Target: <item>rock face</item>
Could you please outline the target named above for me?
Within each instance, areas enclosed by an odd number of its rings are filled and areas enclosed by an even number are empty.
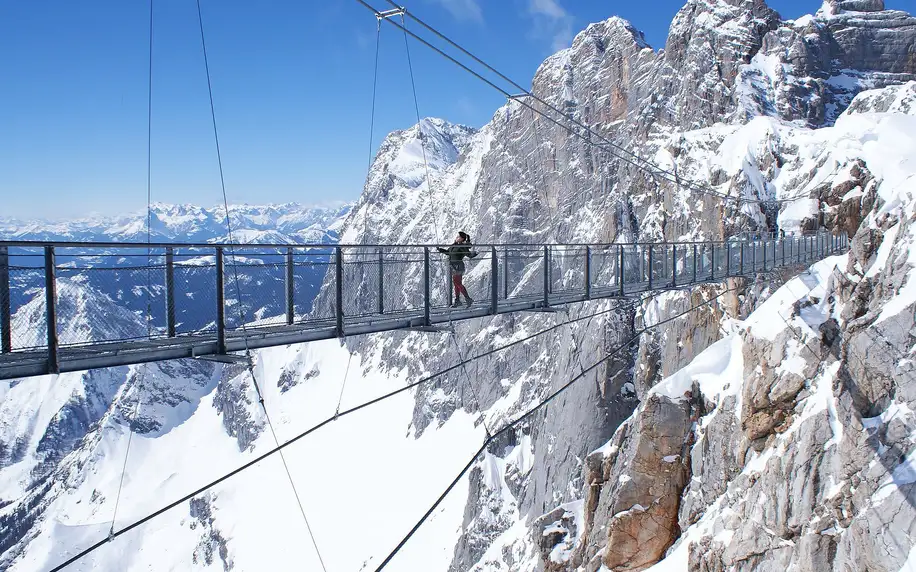
[[[883,2],[840,2],[829,0],[813,18],[806,17],[779,27],[766,36],[761,49],[742,71],[747,88],[740,93],[746,119],[760,114],[776,116],[788,121],[801,120],[813,127],[833,123],[858,92],[866,88],[879,88],[912,80],[916,71],[916,54],[913,47],[916,40],[916,18],[902,11],[885,11]]]
[[[613,570],[641,570],[659,560],[666,550],[680,535],[677,516],[681,493],[689,478],[686,445],[695,413],[691,412],[692,404],[686,400],[678,402],[663,396],[651,395],[637,413],[620,428],[607,446],[586,458],[586,488],[585,511],[586,540],[572,561],[574,565],[583,564],[585,570],[597,570],[600,563]]]

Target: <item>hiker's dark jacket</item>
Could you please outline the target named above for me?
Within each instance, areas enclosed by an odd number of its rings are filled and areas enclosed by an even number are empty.
[[[442,253],[448,255],[449,259],[449,264],[453,273],[464,273],[465,269],[465,265],[463,261],[463,257],[473,258],[477,256],[478,252],[472,252],[470,245],[460,244],[454,244],[447,248],[437,247],[437,250]]]

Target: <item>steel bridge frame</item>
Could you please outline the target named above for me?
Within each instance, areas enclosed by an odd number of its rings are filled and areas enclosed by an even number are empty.
[[[625,298],[652,291],[679,290],[739,277],[751,277],[782,268],[805,265],[848,248],[848,237],[821,232],[808,235],[743,237],[739,240],[703,242],[600,244],[486,244],[473,247],[490,261],[486,300],[467,308],[451,308],[450,276],[445,281],[448,305],[444,306],[433,298],[441,292],[435,284],[431,256],[436,245],[388,245],[145,243],[0,242],[0,380],[182,358],[231,359],[231,352],[395,330],[438,331],[451,322],[516,312],[553,311],[555,307],[592,300]],[[166,326],[148,337],[62,344],[58,335],[64,325],[58,311],[58,272],[66,269],[58,259],[91,256],[99,250],[137,257],[151,255],[164,262],[164,297]],[[283,315],[270,325],[246,324],[232,328],[227,325],[227,260],[249,251],[266,252],[283,259]],[[176,325],[176,251],[192,252],[215,259],[215,328],[180,334]],[[17,251],[42,260],[44,283],[45,341],[40,347],[17,348],[14,343],[11,301],[10,258]],[[422,266],[419,279],[420,303],[410,308],[386,307],[386,254],[396,249],[422,255],[411,262]],[[327,257],[327,270],[319,296],[333,311],[333,315],[319,315],[315,310],[299,319],[295,312],[294,268],[296,255]],[[359,300],[362,310],[347,312],[346,265],[360,264],[360,273],[354,280],[377,270],[378,287],[377,300]],[[522,270],[515,287],[510,286],[510,272]],[[596,256],[603,262],[603,270],[595,271]],[[523,252],[524,264],[512,263]]]

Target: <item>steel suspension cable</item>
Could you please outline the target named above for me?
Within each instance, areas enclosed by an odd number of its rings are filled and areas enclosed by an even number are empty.
[[[477,410],[481,417],[481,423],[484,428],[488,438],[492,434],[486,420],[486,415],[482,407],[476,387],[467,369],[467,359],[465,359],[465,355],[457,341],[454,329],[453,327],[448,336],[452,340],[458,354],[459,362],[462,366],[466,382],[469,388]]]
[[[152,263],[151,240],[152,203],[151,186],[151,139],[152,105],[153,53],[154,0],[149,0],[148,60],[147,143],[147,206],[146,229],[147,257],[146,280],[146,317],[147,339],[152,339],[151,278]],[[109,539],[113,538],[116,520],[132,443],[133,427],[128,422],[128,438],[117,491],[109,531]],[[132,416],[135,422],[140,414],[143,395],[143,383],[149,371],[149,363],[144,363],[137,385],[137,402]]]
[[[371,174],[371,169],[374,158],[373,147],[374,129],[377,95],[378,73],[380,53],[380,41],[381,21],[377,19],[377,33],[375,50],[374,67],[370,120],[368,151],[368,161],[366,181],[365,187],[367,188]],[[370,205],[367,199],[365,207],[362,238],[363,243],[370,242],[367,240],[368,220]]]
[[[318,423],[281,444],[215,479],[165,506],[152,512],[117,531],[109,537],[101,540],[78,553],[54,568],[49,572],[59,572],[97,549],[114,538],[121,536],[216,486],[236,475],[248,469],[308,436],[342,417],[353,414],[387,400],[464,366],[464,363],[457,363],[405,386],[335,414]],[[486,351],[469,358],[465,363],[478,360],[521,344],[570,324],[586,320],[617,311],[619,307],[615,306],[591,314],[568,320],[514,341]],[[646,299],[655,295],[651,295],[627,301],[631,305],[642,303]]]
[[[540,171],[541,175],[541,184],[543,188],[545,200],[545,204],[550,218],[550,223],[549,228],[554,228],[555,238],[556,239],[559,231],[555,226],[557,222],[556,215],[551,207],[548,189],[548,182],[544,168],[545,164],[541,150],[541,139],[538,127],[537,117],[532,112],[532,118],[535,140],[535,158],[541,167]]]
[[[586,368],[540,402],[501,428],[485,441],[464,467],[413,527],[378,567],[376,572],[384,569],[437,508],[450,492],[475,464],[478,456],[485,450],[490,443],[502,434],[508,431],[544,407],[576,382],[639,340],[641,335],[651,330],[680,318],[710,304],[727,293],[736,290],[731,288],[723,291],[703,303],[693,306],[687,310],[652,325],[644,327],[628,340],[618,346],[596,362]]]
[[[408,37],[408,32],[405,21],[402,14],[402,26],[400,26],[404,33],[405,46],[415,110],[416,111],[418,135],[420,142],[425,171],[428,192],[435,230],[435,240],[437,243],[441,241],[439,230],[438,219],[436,212],[436,202],[433,193],[424,137],[419,109],[418,100],[413,69],[410,53]],[[390,22],[390,19],[384,18]]]
[[[212,82],[209,66],[200,0],[196,0],[198,19],[202,49],[205,66],[212,123],[218,162],[222,195],[226,218],[226,222],[229,246],[230,264],[233,270],[234,284],[236,292],[240,324],[243,331],[243,337],[248,370],[276,447],[280,444],[256,377],[251,351],[249,347],[246,326],[247,317],[245,313],[238,272],[233,245],[231,216],[226,189],[222,163],[214,101],[212,89]],[[326,567],[315,537],[293,478],[284,455],[280,452],[280,458],[305,525],[322,568],[326,572]]]

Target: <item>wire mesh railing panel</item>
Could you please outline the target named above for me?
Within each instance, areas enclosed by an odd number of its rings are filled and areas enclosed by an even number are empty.
[[[133,267],[123,268],[57,267],[56,272],[56,302],[58,343],[63,347],[74,345],[145,339],[149,337],[152,324],[148,324],[146,308],[148,292],[152,293],[152,268]]]
[[[10,328],[10,343],[12,351],[33,349],[47,346],[47,317],[45,300],[46,296],[44,268],[35,268],[27,258],[10,255],[9,280]]]
[[[277,255],[263,255],[256,258],[249,256],[233,258],[239,262],[226,264],[224,280],[225,314],[226,329],[241,329],[242,325],[254,327],[281,325],[287,323],[286,306],[286,279],[287,267],[283,256]]]
[[[492,267],[493,255],[491,249],[486,248],[476,251],[477,255],[472,259],[465,261],[465,272],[462,278],[462,283],[475,305],[489,304],[492,298]],[[451,288],[451,296],[446,296],[446,302],[450,301],[455,302],[453,283],[449,284],[450,280],[446,280],[446,284]],[[463,297],[458,302],[463,305],[466,303]],[[497,264],[499,259],[497,253]]]
[[[549,273],[548,277],[549,293],[580,293],[585,294],[585,277],[587,253],[587,248],[580,246],[567,246],[561,245],[550,247],[548,260],[549,264]]]
[[[423,309],[425,296],[424,287],[424,276],[425,254],[424,249],[419,247],[385,247],[384,252],[382,275],[382,296],[385,314],[402,314],[406,312],[415,312]],[[435,278],[432,274],[432,254],[430,254],[431,276],[431,294],[434,289],[432,285],[436,283]],[[446,279],[440,276],[441,280]]]
[[[616,245],[601,246],[590,248],[590,288],[596,291],[608,290],[612,288],[619,289],[619,281],[620,253],[622,246]]]
[[[293,255],[294,309],[294,315],[297,322],[305,319],[312,312],[320,291],[325,281],[331,278],[330,273],[334,268],[331,254],[327,252],[308,250],[296,250]]]
[[[507,247],[505,254],[505,261],[509,283],[509,299],[537,296],[543,296],[544,286],[544,251],[542,247],[533,246],[531,247],[521,246],[519,247]]]
[[[384,250],[373,248],[361,248],[355,247],[342,249],[342,274],[344,279],[343,288],[343,306],[344,316],[351,318],[384,313],[384,300],[383,295],[385,261]]]
[[[174,280],[175,330],[177,335],[203,332],[214,332],[217,328],[217,270],[212,257],[191,256],[176,256],[174,268]]]

